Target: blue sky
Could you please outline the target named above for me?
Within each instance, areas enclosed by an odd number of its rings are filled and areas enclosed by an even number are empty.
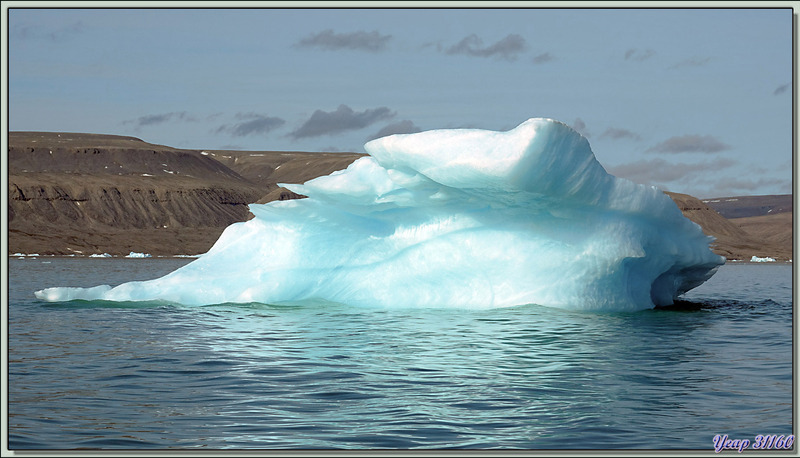
[[[587,137],[597,158],[612,174],[701,197],[792,193],[792,9],[778,9],[268,9],[17,9],[12,1],[8,19],[9,130],[104,133],[135,136],[149,142],[181,148],[363,152],[363,143],[379,135],[464,126],[504,131],[532,117],[550,117],[569,124]]]

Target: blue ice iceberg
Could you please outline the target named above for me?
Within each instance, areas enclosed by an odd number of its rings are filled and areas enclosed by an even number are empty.
[[[725,259],[709,251],[710,238],[696,224],[685,218],[672,200],[659,190],[609,175],[596,160],[586,139],[563,123],[537,117],[505,133],[474,129],[438,130],[379,138],[364,145],[369,155],[354,162],[347,169],[300,184],[283,185],[310,198],[249,206],[256,218],[229,226],[210,250],[191,263],[159,279],[93,288],[49,288],[35,293],[38,298],[55,302],[75,299],[125,301],[165,300],[190,306],[229,302],[282,304],[327,301],[363,306],[483,308],[533,304],[572,309],[630,311],[672,304],[678,296],[708,280]]]

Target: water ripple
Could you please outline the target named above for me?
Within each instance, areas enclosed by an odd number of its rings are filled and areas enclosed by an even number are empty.
[[[711,449],[714,433],[751,437],[762,432],[790,433],[792,416],[792,302],[780,294],[752,297],[727,290],[720,298],[713,283],[707,295],[694,295],[675,308],[620,314],[593,314],[550,309],[533,305],[494,310],[403,310],[352,308],[341,305],[274,306],[261,304],[225,304],[196,308],[159,304],[111,306],[107,303],[72,303],[59,307],[12,294],[9,324],[9,440],[13,449],[349,449]],[[28,282],[42,281],[41,272],[19,269],[23,261],[13,266]],[[737,267],[724,280],[735,284],[754,272]],[[759,288],[775,282],[772,269]],[[16,289],[27,283],[15,280]]]

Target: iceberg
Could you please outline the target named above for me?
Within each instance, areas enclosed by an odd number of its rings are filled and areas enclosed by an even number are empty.
[[[228,226],[210,250],[176,271],[158,279],[91,288],[47,288],[34,294],[46,301],[85,300],[134,301],[159,300],[188,305],[227,303],[309,304],[323,301],[369,307],[431,307],[486,308],[533,304],[570,309],[598,311],[633,311],[669,305],[682,294],[706,281],[725,260],[708,249],[712,239],[696,224],[684,217],[673,201],[659,189],[612,176],[597,161],[586,138],[559,121],[535,117],[506,132],[472,129],[447,129],[382,137],[364,145],[369,155],[354,161],[349,168],[299,184],[280,184],[309,198],[250,205],[253,219]]]

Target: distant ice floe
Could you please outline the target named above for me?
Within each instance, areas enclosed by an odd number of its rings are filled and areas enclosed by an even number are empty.
[[[77,254],[41,255],[36,253],[28,254],[18,252],[9,255],[9,257],[21,259],[27,258],[50,257],[77,257],[100,258],[113,258],[117,257],[132,258],[153,258],[152,254],[134,252],[130,252],[128,255],[122,256],[117,256],[107,253],[101,253],[103,254],[96,253],[85,256],[81,254]],[[158,258],[196,258],[202,256],[201,254],[176,254],[178,255],[158,256]]]
[[[151,254],[135,252],[130,252],[129,254],[121,257],[128,258],[154,258]],[[191,255],[177,254],[179,255],[163,256],[157,256],[160,258],[169,257],[180,258],[195,258],[201,255]],[[94,258],[107,258],[118,257],[107,253],[100,254],[92,254],[87,257]],[[73,254],[69,256],[74,256]]]
[[[124,257],[129,258],[148,258],[152,257],[150,254],[133,252],[130,252],[129,254]]]
[[[769,257],[764,257],[752,256],[750,262],[775,262],[777,261],[773,258]]]

